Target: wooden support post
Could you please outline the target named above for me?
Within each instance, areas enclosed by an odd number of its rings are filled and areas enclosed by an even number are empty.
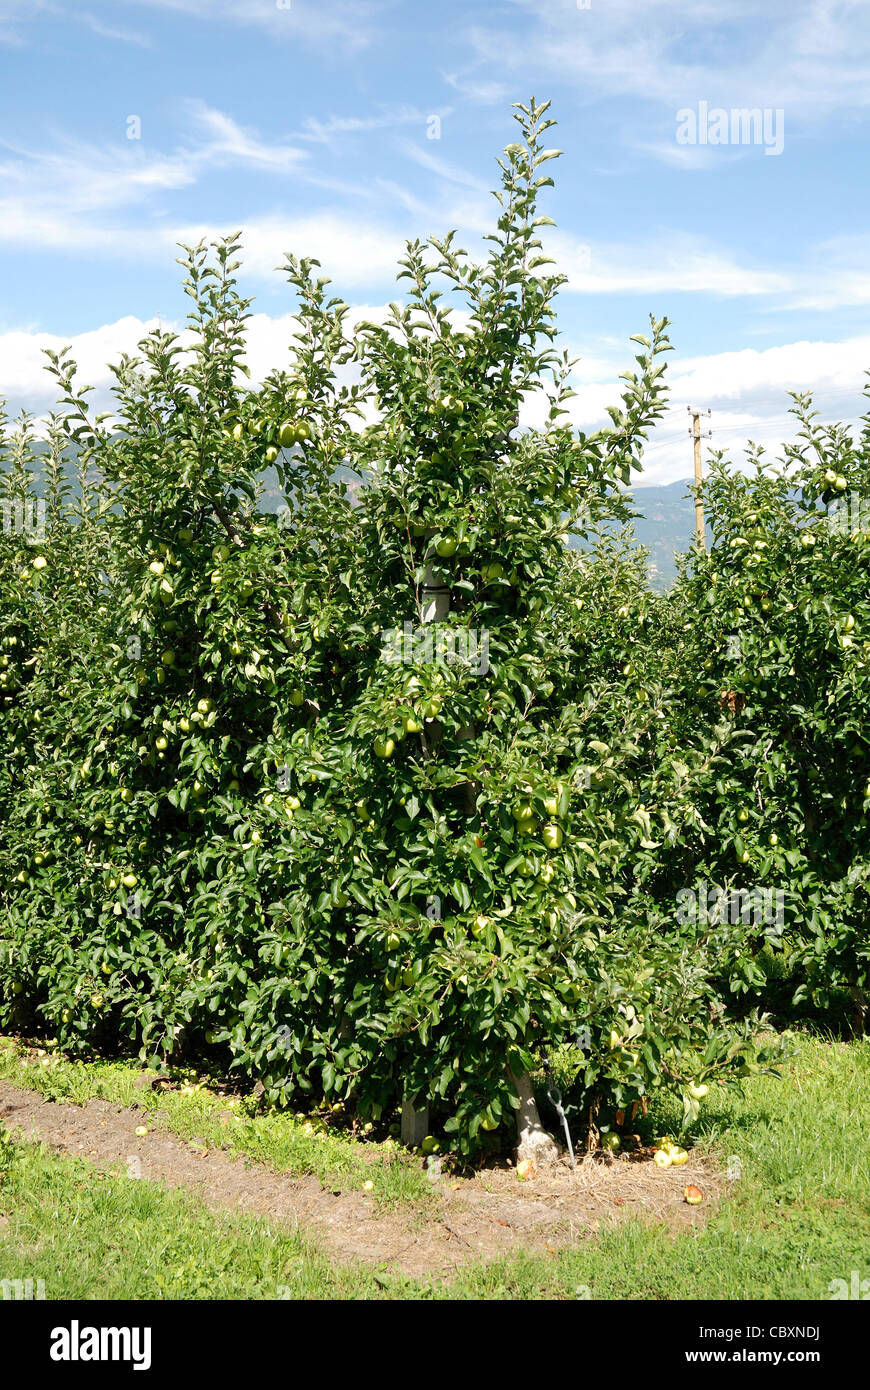
[[[703,478],[702,470],[700,412],[688,405],[687,409],[692,418],[692,427],[689,432],[694,442],[694,477],[696,489],[695,500],[696,526],[696,532],[699,545],[706,550],[706,535],[704,511],[701,490]],[[708,408],[707,415],[711,413]]]

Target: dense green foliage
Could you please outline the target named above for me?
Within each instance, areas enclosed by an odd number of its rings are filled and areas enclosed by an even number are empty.
[[[270,1099],[341,1097],[377,1119],[406,1098],[430,1097],[461,1148],[470,1152],[517,1104],[510,1076],[533,1071],[551,1049],[570,1047],[590,1133],[661,1086],[680,1096],[689,1123],[706,1080],[742,1076],[774,1059],[754,1038],[774,956],[791,992],[826,1008],[841,985],[860,1003],[867,974],[864,883],[866,658],[859,635],[867,601],[866,543],[825,524],[823,502],[861,487],[870,438],[814,429],[807,401],[798,403],[807,432],[786,473],[761,466],[748,478],[718,462],[706,489],[715,547],[691,555],[671,596],[653,596],[630,532],[623,491],[663,404],[667,320],[652,321],[609,427],[588,436],[566,424],[571,362],[554,348],[557,276],[546,273],[537,202],[547,183],[546,106],[518,110],[522,141],[505,149],[491,254],[477,263],[447,239],[409,245],[401,274],[405,295],[382,323],[356,326],[311,261],[287,260],[299,318],[292,368],[249,390],[242,361],[247,302],[236,291],[237,241],[185,249],[189,328],[182,338],[156,331],[116,367],[115,413],[93,418],[68,352],[51,357],[62,406],[38,455],[27,418],[3,432],[4,498],[24,515],[40,468],[47,500],[44,538],[15,525],[0,537],[0,793],[3,799],[0,1023],[46,1023],[68,1046],[130,1046],[155,1063],[204,1050],[264,1084]],[[703,884],[784,894],[784,920],[770,912],[686,914],[685,899]],[[263,474],[276,466],[287,504],[277,519],[257,510]],[[523,398],[544,397],[544,427],[519,429]],[[80,478],[74,493],[64,481],[64,455],[73,445]],[[335,478],[341,464],[365,483],[354,492]],[[582,554],[565,547],[570,532],[587,538]]]

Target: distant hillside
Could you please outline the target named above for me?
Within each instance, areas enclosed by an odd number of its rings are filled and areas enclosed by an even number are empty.
[[[633,507],[643,515],[634,524],[637,541],[649,551],[650,582],[653,588],[666,589],[675,581],[677,573],[675,553],[682,553],[690,549],[695,529],[694,497],[688,492],[691,480],[685,479],[668,485],[635,487],[632,491]]]

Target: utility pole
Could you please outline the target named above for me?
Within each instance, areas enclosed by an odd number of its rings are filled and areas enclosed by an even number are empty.
[[[703,503],[700,490],[702,483],[702,473],[700,411],[687,405],[687,411],[692,417],[692,426],[688,431],[694,442],[694,475],[696,490],[695,501],[696,523],[696,530],[699,543],[706,551],[706,535]],[[707,430],[706,438],[712,437],[712,430]],[[708,417],[712,414],[709,408],[706,413]]]

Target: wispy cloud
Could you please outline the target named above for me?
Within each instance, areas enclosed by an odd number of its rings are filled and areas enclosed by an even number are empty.
[[[152,47],[152,41],[148,36],[135,31],[116,27],[105,23],[97,16],[88,12],[79,12],[72,15],[75,20],[82,24],[97,36],[113,42],[128,43],[148,48]]]
[[[414,125],[424,128],[431,114],[439,115],[443,118],[450,112],[450,108],[440,108],[436,113],[423,113],[418,107],[403,105],[380,108],[376,114],[369,116],[330,116],[324,119],[310,116],[305,119],[301,138],[323,144],[334,144],[339,137],[366,133],[380,129],[399,128]]]
[[[287,143],[267,144],[226,115],[198,101],[189,104],[192,128],[188,143],[169,154],[155,152],[139,142],[120,139],[114,147],[99,147],[70,139],[66,134],[55,132],[49,148],[31,148],[0,139],[0,243],[111,250],[115,255],[138,254],[144,241],[154,240],[140,217],[131,225],[120,224],[116,216],[144,206],[150,222],[149,206],[155,195],[176,192],[196,183],[207,169],[237,166],[278,174],[294,172],[307,158],[307,152]]]
[[[280,5],[274,0],[110,0],[115,11],[120,3],[128,7],[178,13],[209,23],[251,27],[262,30],[278,41],[296,42],[300,40],[318,46],[340,45],[346,51],[358,51],[369,47],[373,40],[376,21],[388,6],[377,0],[331,0],[327,5],[314,0],[296,0]]]
[[[335,281],[337,293],[364,286],[382,285],[395,279],[398,260],[404,249],[404,237],[383,225],[355,219],[350,236],[347,218],[338,213],[323,212],[297,218],[274,216],[248,220],[241,225],[245,275],[275,283],[277,270],[290,250],[298,255],[314,255],[320,262],[324,273]],[[213,238],[225,233],[225,227],[203,222],[182,225],[164,233],[166,243],[187,242]]]
[[[297,167],[308,156],[306,152],[291,144],[269,144],[259,139],[255,133],[245,130],[233,118],[201,101],[190,101],[189,106],[193,119],[206,140],[193,158],[200,164],[212,163],[217,160],[234,161],[253,168],[263,168],[275,171],[288,171]]]
[[[548,246],[557,263],[557,268],[568,276],[567,290],[587,294],[618,293],[701,293],[719,296],[768,295],[783,293],[791,288],[792,280],[780,272],[740,265],[732,253],[704,243],[695,237],[670,234],[656,241],[621,244],[586,244],[565,233],[555,232],[548,240]]]
[[[486,192],[489,186],[488,182],[460,166],[445,159],[435,153],[434,149],[417,144],[410,140],[404,140],[400,142],[401,152],[413,162],[433,173],[443,180],[458,185],[468,187],[480,192]]]
[[[581,10],[574,0],[513,0],[513,11],[501,10],[501,22],[468,24],[464,34],[467,61],[450,75],[453,86],[470,96],[475,83],[482,94],[492,82],[491,100],[502,101],[505,80],[523,74],[525,89],[543,79],[572,79],[585,102],[595,98],[621,97],[677,109],[702,97],[712,105],[785,107],[793,117],[809,120],[841,111],[851,114],[870,107],[870,7],[862,0],[767,0],[761,9],[754,0],[729,0],[728,5],[702,0],[613,0]]]

